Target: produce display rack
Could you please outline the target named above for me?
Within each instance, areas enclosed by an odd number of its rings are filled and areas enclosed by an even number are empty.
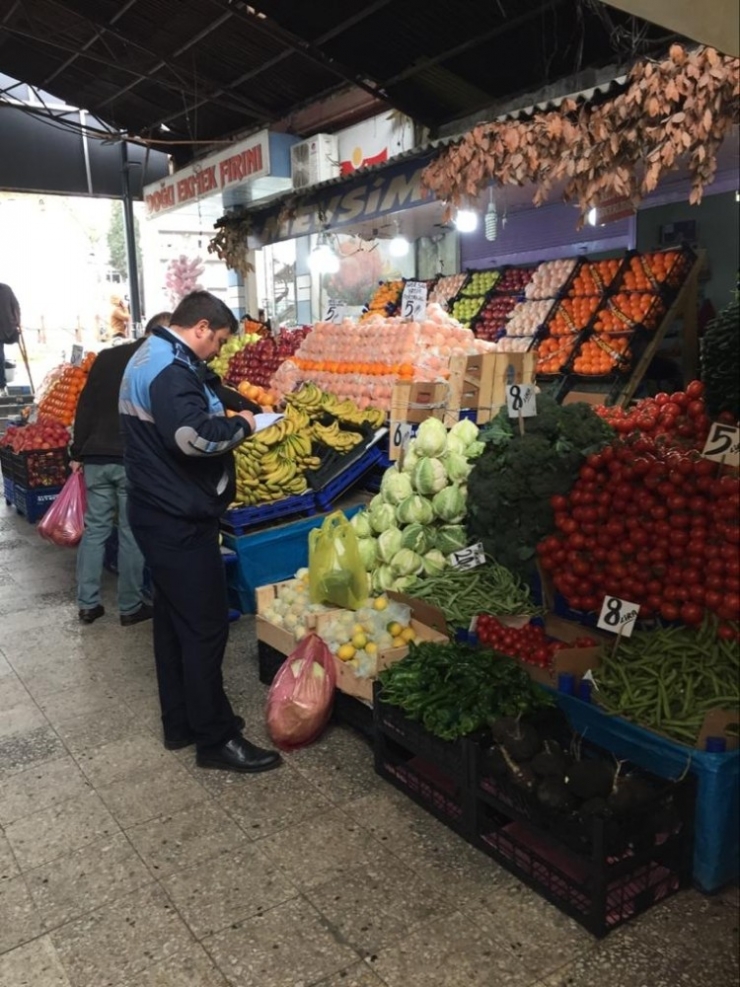
[[[312,491],[304,494],[291,496],[268,504],[245,507],[230,508],[222,515],[220,527],[232,535],[241,536],[264,523],[296,516],[310,516],[316,513],[316,500]]]
[[[62,486],[33,489],[26,489],[14,483],[14,503],[18,514],[27,518],[29,523],[36,523],[41,519],[61,491]]]
[[[341,469],[315,493],[315,504],[318,511],[328,511],[336,500],[346,492],[379,463],[383,454],[376,444],[363,449],[360,454],[353,457],[351,452],[347,456],[349,462],[341,464]],[[386,430],[382,430],[382,434],[378,435],[375,441],[380,441]]]
[[[16,484],[28,489],[39,489],[59,486],[64,484],[68,474],[69,455],[66,448],[62,447],[55,449],[28,450],[15,453],[11,453],[10,470],[10,475]]]

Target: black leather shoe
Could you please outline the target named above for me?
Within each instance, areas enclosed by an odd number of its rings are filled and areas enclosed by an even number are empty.
[[[153,607],[143,603],[137,610],[129,614],[120,614],[120,622],[122,626],[131,626],[153,618]]]
[[[82,623],[91,624],[96,620],[105,615],[105,610],[102,605],[98,605],[90,609],[79,609],[78,614],[79,619]]]
[[[167,750],[174,751],[184,749],[196,743],[195,738],[192,734],[187,734],[178,738],[169,738],[165,737],[164,742],[164,746]],[[244,719],[240,716],[236,716],[234,720],[235,729],[240,732],[244,729],[246,724]]]
[[[199,767],[250,773],[255,773],[269,770],[278,767],[281,763],[281,757],[278,752],[260,748],[254,745],[241,736],[237,736],[216,748],[203,748],[197,751],[196,762]]]

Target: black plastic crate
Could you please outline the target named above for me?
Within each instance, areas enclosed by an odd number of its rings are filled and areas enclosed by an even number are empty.
[[[12,469],[12,476],[14,483],[28,490],[35,490],[63,485],[69,473],[69,457],[65,447],[46,450],[30,450],[14,454]]]
[[[460,835],[469,840],[472,834],[474,808],[470,790],[464,779],[444,771],[433,761],[419,756],[403,745],[395,741],[376,728],[374,745],[375,769],[377,774]]]
[[[10,480],[14,480],[15,471],[14,466],[16,455],[8,445],[0,445],[0,472],[2,472],[3,477]]]
[[[377,733],[382,734],[400,744],[409,751],[468,785],[469,781],[471,757],[469,751],[469,741],[464,738],[453,741],[443,740],[429,733],[422,724],[408,718],[401,708],[382,702],[382,687],[379,682],[374,682],[373,696],[375,727]]]
[[[533,827],[493,808],[479,802],[480,811],[476,813],[474,844],[542,896],[582,925],[595,936],[602,937],[690,883],[690,857],[686,853],[687,834],[683,832],[671,835],[650,853],[641,855],[628,852],[619,858],[608,858],[599,865],[573,853]]]

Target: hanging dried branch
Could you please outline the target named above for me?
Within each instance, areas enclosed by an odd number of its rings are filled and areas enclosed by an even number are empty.
[[[216,232],[209,242],[208,247],[208,253],[215,254],[221,260],[225,262],[228,268],[235,271],[244,278],[254,270],[254,266],[247,259],[248,243],[248,238],[251,231],[251,220],[249,216],[235,213],[222,216],[215,224]]]
[[[631,69],[624,91],[606,102],[588,104],[565,100],[556,111],[538,112],[526,121],[501,121],[478,126],[445,150],[424,170],[422,183],[451,209],[478,195],[492,180],[500,185],[533,183],[536,187],[533,200],[537,206],[546,200],[554,184],[565,180],[564,200],[577,202],[583,219],[593,206],[612,196],[625,196],[636,206],[642,197],[656,188],[663,175],[686,161],[692,181],[691,203],[700,203],[704,188],[713,181],[717,167],[716,154],[729,129],[739,121],[738,100],[740,93],[740,59],[723,56],[711,47],[689,51],[675,43],[664,60],[640,62]]]

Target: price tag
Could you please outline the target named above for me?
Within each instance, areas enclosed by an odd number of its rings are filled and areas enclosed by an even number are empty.
[[[537,415],[536,398],[535,385],[510,384],[506,388],[508,416],[511,418],[525,417],[533,417]]]
[[[329,299],[323,321],[333,323],[341,323],[345,314],[345,305],[338,300],[334,299]]]
[[[423,319],[426,313],[427,297],[427,286],[425,283],[416,281],[407,281],[403,290],[401,310],[403,318],[410,319],[417,321]]]
[[[706,458],[719,461],[734,467],[740,466],[740,428],[716,422],[712,426],[702,454]]]
[[[81,366],[83,358],[83,346],[80,344],[73,344],[71,351],[71,355],[70,362],[72,366]]]
[[[454,568],[460,570],[467,570],[475,568],[486,563],[485,554],[482,543],[478,542],[468,547],[452,553],[448,556],[449,564]]]
[[[632,602],[609,596],[605,596],[597,625],[601,629],[627,637],[631,636],[639,611],[639,605]]]

